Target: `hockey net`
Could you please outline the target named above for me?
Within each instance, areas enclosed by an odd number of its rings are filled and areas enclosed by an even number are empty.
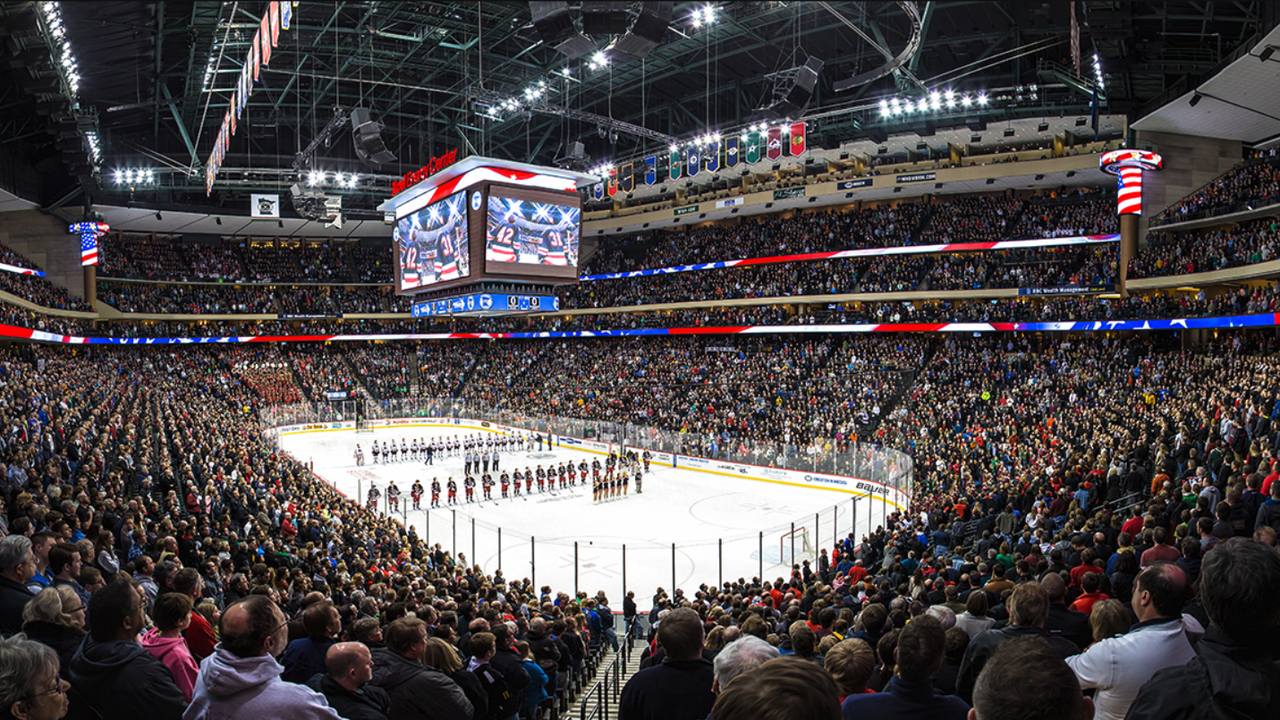
[[[789,565],[807,560],[815,559],[809,529],[805,526],[799,526],[793,531],[789,530],[782,533],[779,538],[780,558],[779,564]],[[792,550],[794,546],[794,562],[792,558]]]

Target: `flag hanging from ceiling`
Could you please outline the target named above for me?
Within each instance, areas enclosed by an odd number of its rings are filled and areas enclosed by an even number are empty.
[[[603,183],[596,183],[593,187],[593,196],[595,200],[600,201],[604,196],[604,187]]]
[[[271,31],[270,18],[269,13],[263,16],[258,34],[259,45],[262,65],[268,66],[271,55]]]
[[[271,43],[273,47],[278,46],[278,42],[280,29],[280,2],[271,2],[269,6],[269,14],[271,23]]]
[[[674,181],[681,177],[681,154],[678,149],[672,149],[670,153],[669,162],[669,178]]]
[[[739,150],[740,138],[736,136],[725,139],[725,166],[731,169],[737,166],[739,159]]]
[[[644,181],[646,185],[653,185],[656,181],[656,171],[657,155],[650,155],[652,156],[645,157],[644,160],[646,167]]]
[[[781,140],[782,131],[780,127],[769,128],[767,135],[766,156],[770,161],[776,161],[780,159],[782,152],[782,138]]]
[[[718,139],[708,145],[706,161],[706,169],[712,173],[717,172],[720,168],[720,151],[721,143]]]
[[[620,168],[619,181],[619,186],[622,191],[629,194],[634,191],[634,169],[632,163],[627,163]]]
[[[686,171],[688,175],[692,177],[697,175],[700,170],[700,156],[699,149],[695,146],[691,146],[686,152]]]
[[[281,24],[281,28],[286,30],[290,29],[292,14],[292,3],[287,1],[280,2]]]
[[[790,155],[797,156],[804,154],[806,150],[806,124],[803,120],[792,124],[790,128]]]
[[[761,159],[761,150],[762,138],[759,132],[753,132],[747,137],[746,163],[751,164],[758,163]]]
[[[618,173],[616,168],[612,168],[608,171],[607,184],[607,192],[610,197],[616,196],[618,189]]]

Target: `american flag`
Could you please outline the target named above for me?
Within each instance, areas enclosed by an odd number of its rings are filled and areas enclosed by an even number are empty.
[[[81,252],[82,266],[97,265],[99,260],[98,237],[109,232],[109,226],[104,223],[83,222],[72,224],[69,228],[69,232],[79,234],[81,239]]]

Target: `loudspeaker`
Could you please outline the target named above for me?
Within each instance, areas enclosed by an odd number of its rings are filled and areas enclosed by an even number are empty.
[[[811,101],[813,92],[819,75],[824,65],[824,61],[816,57],[810,57],[807,62],[796,71],[795,79],[778,100],[766,107],[759,109],[762,113],[780,118],[796,118],[801,117]]]
[[[674,2],[641,2],[639,13],[630,30],[613,44],[613,55],[621,60],[642,59],[661,42],[670,24],[674,10]]]
[[[396,159],[394,154],[389,151],[380,136],[383,126],[379,123],[373,120],[369,110],[364,108],[354,108],[351,114],[351,119],[353,130],[353,145],[357,156],[363,163],[377,168],[384,164],[393,163]]]
[[[978,118],[970,117],[972,118],[966,118],[966,125],[969,130],[976,133],[984,132],[987,128],[987,122]]]
[[[629,3],[609,0],[585,0],[582,4],[582,18],[583,32],[589,35],[616,35],[626,32],[628,23],[627,7]]]
[[[571,59],[575,59],[596,50],[596,46],[591,40],[579,32],[569,12],[568,3],[563,1],[556,2],[532,1],[529,4],[535,29],[544,42],[556,47],[557,51]]]

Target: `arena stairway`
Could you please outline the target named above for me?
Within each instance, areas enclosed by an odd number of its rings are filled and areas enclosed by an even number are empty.
[[[644,646],[643,641],[637,646],[635,640],[624,635],[619,638],[619,650],[615,653],[606,641],[596,650],[589,652],[583,671],[570,679],[568,691],[559,697],[555,715],[560,720],[579,720],[583,718],[594,718],[600,720],[615,720],[619,717],[618,708],[622,689],[626,683],[640,668],[640,652]]]

